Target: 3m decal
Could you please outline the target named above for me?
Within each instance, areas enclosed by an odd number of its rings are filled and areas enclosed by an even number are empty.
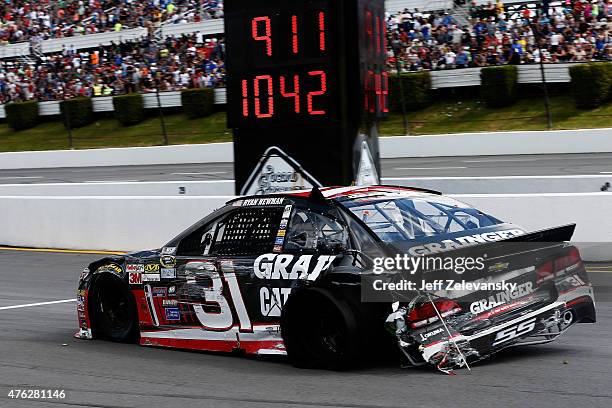
[[[134,285],[138,285],[142,283],[142,274],[139,272],[129,272],[129,276],[128,278],[129,284]]]

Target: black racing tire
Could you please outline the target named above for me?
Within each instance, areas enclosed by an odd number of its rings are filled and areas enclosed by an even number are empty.
[[[91,319],[92,330],[94,338],[124,343],[134,343],[138,341],[139,337],[139,320],[135,300],[126,283],[113,275],[103,274],[95,279],[90,290],[88,302]]]
[[[334,295],[327,289],[313,288],[302,290],[290,296],[283,310],[281,321],[281,331],[283,339],[290,362],[295,366],[301,368],[319,368],[337,370],[347,369],[358,364],[360,360],[359,355],[360,350],[359,327],[356,316],[348,302]]]

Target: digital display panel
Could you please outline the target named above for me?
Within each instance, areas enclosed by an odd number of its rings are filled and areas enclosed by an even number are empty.
[[[360,49],[361,81],[363,89],[363,112],[369,119],[384,117],[389,111],[388,97],[389,93],[389,80],[386,68],[387,48],[387,34],[385,16],[384,3],[377,0],[359,0],[359,17]]]
[[[336,8],[329,5],[335,2],[326,0],[258,2],[235,0],[226,5],[226,28],[228,83],[228,119],[230,127],[242,127],[252,125],[315,122],[338,119],[338,56],[336,28]]]

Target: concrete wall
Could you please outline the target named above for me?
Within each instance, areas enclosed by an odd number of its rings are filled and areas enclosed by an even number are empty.
[[[231,197],[61,197],[0,197],[0,244],[5,245],[50,248],[114,250],[127,250],[150,249],[160,247],[186,228],[216,209],[224,205]]]
[[[170,197],[166,196],[148,197],[116,197],[84,196],[76,197],[6,196],[0,198],[0,245],[81,249],[132,250],[159,247],[190,225],[225,203],[230,197]],[[569,194],[527,194],[457,195],[456,198],[473,205],[493,215],[521,226],[528,230],[536,230],[575,222],[578,226],[573,241],[578,242],[587,260],[612,260],[612,218],[609,214],[612,207],[612,194],[603,193]]]
[[[584,153],[612,152],[612,127],[603,129],[550,131],[521,131],[511,132],[475,133],[417,136],[406,136],[387,138],[381,138],[381,158],[416,157],[498,155],[543,154]]]
[[[224,196],[234,195],[234,180],[211,180],[209,181],[186,181],[138,182],[115,182],[93,183],[52,183],[30,184],[0,184],[0,197],[5,196],[125,196],[135,197],[140,196]],[[184,188],[184,193],[180,193],[180,188]]]
[[[507,132],[385,137],[380,139],[381,158],[499,155],[612,152],[612,128],[599,129],[562,131]],[[0,153],[0,169],[41,168],[103,166],[229,162],[233,162],[233,143],[218,143],[153,147],[118,148],[69,151],[19,152]]]
[[[0,153],[0,169],[39,168],[114,166],[165,164],[203,163],[224,162],[233,162],[233,143],[213,143],[211,144],[189,145],[180,145],[152,147],[116,148],[102,149],[70,150],[31,152],[16,152]]]
[[[560,192],[575,193],[599,192],[606,182],[612,183],[612,174],[607,175],[565,175],[543,176],[497,176],[475,177],[416,177],[412,178],[404,177],[383,177],[381,181],[385,184],[424,188],[438,191],[448,194],[477,194],[481,193],[488,194],[519,193],[556,193]],[[2,189],[0,185],[0,195]]]

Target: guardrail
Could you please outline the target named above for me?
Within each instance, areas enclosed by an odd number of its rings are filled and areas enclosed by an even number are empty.
[[[0,226],[0,245],[6,245],[56,248],[109,250],[131,250],[159,248],[183,230],[225,203],[232,196],[200,197],[180,197],[78,196],[51,197],[47,196],[0,196]],[[577,228],[573,240],[581,249],[584,259],[590,261],[612,261],[612,218],[603,216],[612,205],[612,193],[568,194],[549,194],[459,195],[454,197],[504,220],[521,226],[527,230],[533,231],[569,223],[577,223]]]
[[[480,74],[481,68],[462,68],[458,69],[452,69],[437,71],[430,71],[433,89],[473,86],[480,86],[481,82]],[[544,64],[547,83],[569,83],[571,79],[569,72],[569,68],[574,64],[568,63],[561,64]],[[539,65],[517,65],[518,75],[517,82],[525,84],[542,82],[542,77]]]
[[[180,91],[160,92],[160,103],[163,108],[182,107]],[[112,96],[93,97],[92,99],[94,112],[110,112],[114,111],[112,100]],[[39,103],[39,116],[51,116],[60,114],[60,101],[45,101]],[[158,108],[157,97],[155,93],[143,93],[143,99],[144,109]],[[226,92],[225,88],[217,88],[215,91],[215,104],[226,104]],[[6,114],[4,105],[0,104],[0,119],[6,119]]]

